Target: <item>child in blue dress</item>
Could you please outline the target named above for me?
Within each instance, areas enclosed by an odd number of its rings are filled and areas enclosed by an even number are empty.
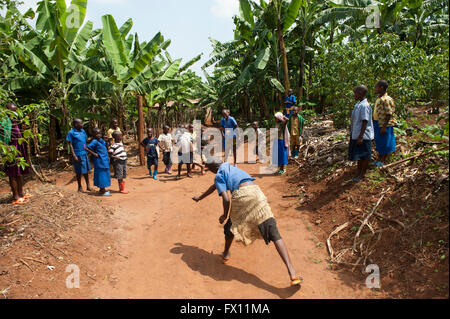
[[[81,183],[82,175],[84,178],[86,183],[87,191],[92,191],[89,181],[89,173],[91,169],[88,156],[85,150],[87,143],[87,135],[83,128],[83,121],[80,119],[74,119],[73,124],[73,129],[67,134],[66,140],[69,144],[70,150],[71,152],[78,185],[78,191],[81,192],[83,191]]]
[[[92,131],[95,137],[85,150],[90,153],[94,156],[93,162],[94,164],[94,186],[100,188],[99,194],[102,196],[111,196],[110,192],[105,189],[111,186],[111,179],[109,161],[108,151],[106,146],[106,142],[102,138],[102,132],[97,127]]]

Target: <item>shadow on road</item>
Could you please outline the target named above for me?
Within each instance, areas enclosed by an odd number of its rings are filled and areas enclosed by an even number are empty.
[[[265,282],[256,276],[236,267],[224,264],[221,261],[220,255],[213,254],[194,246],[184,245],[181,243],[176,243],[174,248],[169,251],[173,254],[180,254],[182,255],[181,259],[194,271],[196,271],[217,281],[230,281],[235,280],[245,284],[250,284],[258,288],[263,289],[283,299],[293,296],[299,289],[298,287],[279,288],[271,285]]]

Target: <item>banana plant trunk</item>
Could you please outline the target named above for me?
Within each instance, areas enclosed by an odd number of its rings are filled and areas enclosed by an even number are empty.
[[[299,91],[298,93],[299,99],[302,99],[304,95],[304,85],[305,67],[305,47],[303,44],[301,49],[300,66],[299,85]]]
[[[144,139],[144,128],[145,130],[144,123],[143,100],[143,99],[142,95],[138,95],[137,97],[138,111],[138,141],[137,141],[139,149],[139,153],[140,165],[143,166],[146,164],[145,157],[145,150],[141,143]]]
[[[49,137],[49,148],[48,159],[49,163],[54,163],[57,159],[57,146],[56,125],[56,117],[50,113]]]
[[[290,88],[289,72],[287,59],[287,55],[285,45],[282,28],[280,15],[278,15],[277,24],[278,37],[282,58],[282,62],[284,77],[283,79],[285,91],[285,96],[289,95],[288,94],[288,91]]]

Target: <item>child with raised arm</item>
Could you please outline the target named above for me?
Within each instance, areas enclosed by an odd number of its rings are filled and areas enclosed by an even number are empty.
[[[81,183],[81,178],[83,175],[85,180],[86,186],[88,191],[92,191],[89,180],[89,175],[88,175],[91,170],[89,159],[87,153],[85,149],[87,144],[87,135],[83,128],[83,121],[77,118],[73,120],[73,129],[67,134],[66,140],[69,144],[70,149],[72,157],[73,164],[76,175],[78,186],[78,191],[81,192],[83,191]]]
[[[158,172],[158,164],[159,158],[157,148],[159,144],[159,140],[154,137],[153,135],[153,131],[150,127],[147,131],[147,136],[141,143],[141,145],[145,147],[147,156],[147,166],[149,171],[149,175],[153,177],[154,180],[158,180],[157,176]],[[154,166],[154,171],[152,174],[152,166]]]
[[[372,157],[372,141],[374,138],[374,132],[372,118],[372,109],[367,101],[366,96],[368,91],[367,87],[363,85],[359,85],[354,90],[354,97],[357,102],[354,107],[352,114],[351,125],[351,139],[349,147],[349,160],[358,162],[356,175],[352,180],[356,183],[361,182],[364,178],[370,161]]]
[[[93,160],[94,166],[94,186],[100,188],[99,195],[104,196],[111,196],[110,192],[105,189],[111,186],[111,180],[109,160],[108,151],[106,146],[106,142],[102,138],[102,131],[98,128],[94,128],[93,131],[94,138],[91,142],[85,149],[88,152],[94,156]]]
[[[125,150],[124,146],[122,142],[123,138],[123,134],[119,131],[114,131],[112,135],[114,141],[109,150],[111,157],[114,169],[115,176],[114,177],[118,180],[120,193],[125,194],[129,193],[125,187],[125,181],[124,181],[127,176],[127,154]]]
[[[222,225],[228,218],[228,222],[224,225],[225,243],[225,247],[222,257],[224,263],[230,262],[230,249],[234,239],[243,242],[246,246],[250,245],[253,241],[259,238],[263,238],[268,246],[273,241],[280,256],[287,268],[291,281],[291,286],[300,286],[302,279],[298,277],[291,262],[286,246],[279,233],[275,219],[267,200],[260,188],[254,183],[255,179],[251,177],[248,173],[228,163],[223,163],[217,158],[212,158],[206,165],[210,171],[216,174],[213,185],[202,195],[192,199],[198,202],[209,196],[216,190],[222,198],[223,206],[223,213],[219,220]],[[228,190],[232,193],[232,198],[229,197]]]
[[[160,135],[158,139],[160,143],[159,144],[160,149],[163,153],[163,163],[164,163],[166,167],[165,172],[169,174],[170,176],[172,173],[172,166],[171,153],[173,149],[173,139],[171,133],[169,133],[170,128],[166,124],[163,128],[163,134]]]

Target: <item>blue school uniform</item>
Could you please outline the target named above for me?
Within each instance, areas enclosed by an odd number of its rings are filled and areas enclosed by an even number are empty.
[[[84,149],[87,143],[87,136],[86,132],[82,129],[78,130],[74,128],[68,134],[66,138],[66,142],[71,142],[73,146],[74,152],[79,161],[78,163],[74,161],[73,163],[76,174],[88,174],[91,170],[89,159],[87,153]]]
[[[394,153],[396,149],[396,139],[394,131],[394,127],[391,126],[386,128],[386,133],[382,135],[380,133],[382,128],[379,124],[379,121],[374,120],[373,122],[375,134],[376,148],[377,152],[381,155],[386,155]]]
[[[287,117],[291,117],[293,113],[293,109],[297,102],[297,100],[296,98],[293,94],[285,98],[284,102],[288,102],[288,104],[285,104],[285,110],[284,115]]]
[[[256,180],[251,177],[248,173],[238,168],[227,163],[223,163],[219,168],[214,181],[216,187],[220,196],[224,192],[229,191],[232,193],[236,190],[238,190],[241,184],[247,182]]]
[[[158,155],[157,148],[156,148],[160,141],[156,138],[149,139],[148,137],[143,140],[142,144],[147,148],[147,166],[149,167],[153,165],[158,166]]]
[[[273,152],[272,161],[273,165],[278,166],[284,166],[289,164],[288,155],[288,149],[286,146],[284,133],[285,131],[284,125],[280,123],[277,124],[278,134],[278,139],[275,139],[273,147]]]
[[[99,157],[93,157],[94,169],[94,186],[98,187],[102,189],[111,186],[111,179],[109,161],[108,151],[106,147],[106,142],[102,139],[99,140],[95,139],[88,145],[88,148],[99,155]]]
[[[225,144],[228,139],[233,139],[233,145],[235,142],[236,134],[235,130],[238,126],[237,122],[234,117],[230,116],[229,115],[228,119],[224,118],[221,119],[220,126],[225,129],[225,135],[223,139],[223,149],[225,150],[226,148],[226,144]]]

